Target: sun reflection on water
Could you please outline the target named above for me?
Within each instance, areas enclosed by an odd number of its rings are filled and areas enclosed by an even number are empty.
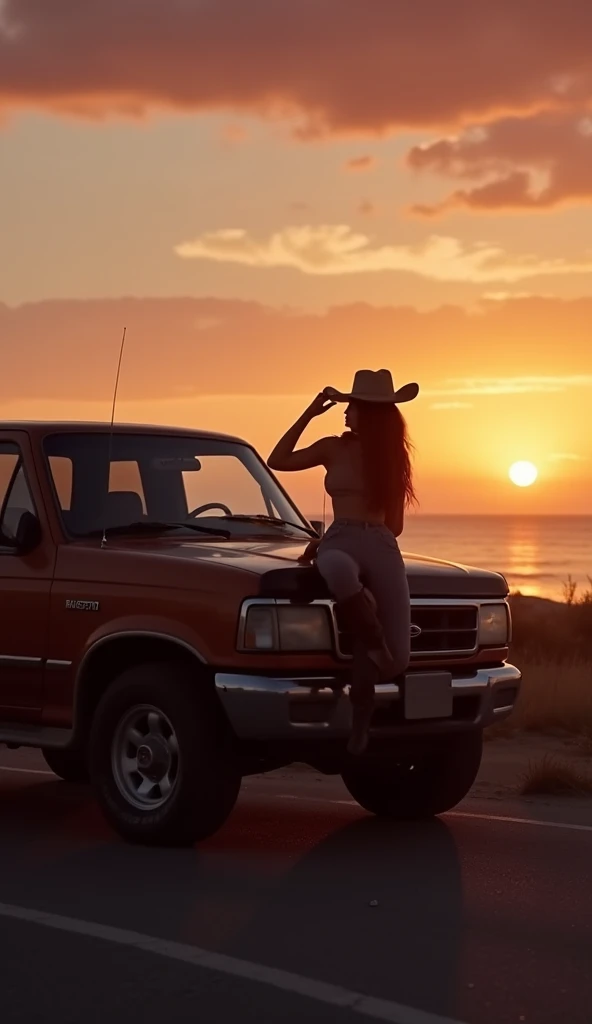
[[[512,590],[520,590],[525,596],[542,596],[542,590],[540,579],[541,548],[537,530],[534,524],[524,523],[518,523],[514,521],[511,525],[508,541],[508,581]],[[535,577],[529,581],[528,577]]]

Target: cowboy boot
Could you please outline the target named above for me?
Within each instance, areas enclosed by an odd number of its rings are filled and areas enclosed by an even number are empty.
[[[377,682],[386,681],[393,678],[395,671],[395,664],[386,644],[383,629],[377,614],[377,606],[374,597],[367,589],[363,588],[357,593],[346,599],[339,601],[336,606],[338,615],[346,629],[354,639],[354,647],[359,647],[374,664],[378,672]]]
[[[347,746],[348,754],[359,755],[363,753],[368,745],[370,725],[374,711],[374,687],[378,679],[378,670],[362,648],[354,648],[350,693],[350,701],[352,709],[352,727]]]
[[[353,596],[337,603],[338,613],[345,627],[352,636],[354,640],[350,697],[353,715],[352,732],[348,746],[348,751],[353,754],[361,754],[367,746],[369,735],[369,729],[374,707],[374,688],[377,683],[391,679],[394,674],[395,665],[386,645],[382,628],[377,615],[375,600],[369,591],[363,589]]]

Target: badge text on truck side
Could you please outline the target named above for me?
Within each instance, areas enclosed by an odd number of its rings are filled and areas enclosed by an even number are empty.
[[[65,608],[69,610],[90,611],[99,611],[100,605],[100,601],[66,599],[65,604]]]

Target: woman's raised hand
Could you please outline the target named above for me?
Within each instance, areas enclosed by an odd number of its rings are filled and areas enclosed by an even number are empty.
[[[323,414],[333,407],[336,403],[325,395],[322,391],[313,400],[306,411],[311,418],[319,416]]]

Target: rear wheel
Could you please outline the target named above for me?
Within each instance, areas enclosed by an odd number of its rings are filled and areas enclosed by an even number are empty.
[[[87,754],[86,750],[75,750],[48,748],[42,751],[46,763],[51,770],[64,781],[74,783],[85,783],[89,781]]]
[[[359,763],[349,765],[342,771],[342,778],[349,792],[362,807],[374,814],[396,820],[429,818],[450,810],[466,796],[476,779],[481,762],[483,738],[480,729],[436,741],[434,749],[414,758],[359,759]]]
[[[115,829],[128,841],[152,845],[190,845],[211,835],[219,829],[233,809],[241,784],[241,775],[233,755],[228,727],[213,693],[205,688],[182,667],[173,663],[138,666],[128,670],[113,682],[101,700],[95,714],[90,741],[90,764],[91,780],[104,814]]]

